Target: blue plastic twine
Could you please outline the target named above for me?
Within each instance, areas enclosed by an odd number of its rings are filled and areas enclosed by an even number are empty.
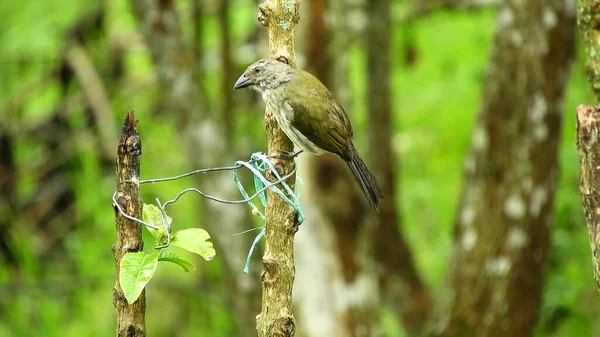
[[[257,192],[271,183],[263,176],[268,169],[274,174],[278,181],[281,177],[266,155],[256,152],[251,155],[250,161],[236,161],[235,165],[242,165],[250,170],[254,176],[254,187]],[[281,181],[280,183],[270,186],[269,189],[273,191],[283,198],[287,203],[293,207],[298,217],[298,224],[302,224],[305,218],[299,204],[300,188],[298,190],[298,194],[294,193],[287,183]],[[249,268],[250,260],[258,242],[265,236],[265,226],[262,226],[260,233],[256,236],[248,253],[244,269],[244,273],[248,274]],[[241,194],[247,199],[249,196],[239,178],[236,169],[233,172],[233,178]],[[265,215],[255,205],[253,199],[247,202],[253,211],[257,209],[259,217],[265,222]],[[262,203],[263,209],[267,207],[266,190],[258,194],[259,199]],[[297,178],[300,187],[302,186],[302,180]],[[285,192],[278,187],[280,185],[284,187]]]

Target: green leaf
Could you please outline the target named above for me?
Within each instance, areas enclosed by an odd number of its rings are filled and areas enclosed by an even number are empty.
[[[216,254],[211,241],[207,241],[210,237],[207,231],[197,228],[183,229],[175,233],[171,241],[171,245],[177,246],[202,256],[207,261],[212,260]]]
[[[120,265],[119,281],[125,297],[130,305],[137,300],[147,283],[151,280],[156,270],[158,262],[159,251],[154,251],[150,253],[142,252],[129,252],[124,255]]]
[[[172,253],[164,250],[161,250],[158,260],[161,261],[165,261],[174,263],[180,266],[184,269],[185,272],[189,272],[191,270],[196,270],[195,266],[191,262]]]
[[[161,243],[166,236],[162,220],[162,214],[160,210],[157,206],[150,204],[143,204],[143,209],[142,220],[145,222],[160,228],[158,230],[146,227],[151,234],[156,238],[156,243]],[[167,228],[170,228],[172,218],[166,215],[166,219],[168,224]]]

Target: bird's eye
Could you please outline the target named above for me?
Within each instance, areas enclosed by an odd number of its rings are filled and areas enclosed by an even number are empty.
[[[257,75],[258,74],[261,72],[261,68],[258,67],[254,69],[254,71]]]

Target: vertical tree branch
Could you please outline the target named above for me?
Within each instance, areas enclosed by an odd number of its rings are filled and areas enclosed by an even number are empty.
[[[594,270],[594,275],[599,291],[600,289],[600,173],[597,168],[600,167],[600,112],[597,107],[580,105],[577,109],[577,147],[580,159],[580,191],[582,198],[586,217],[593,260]]]
[[[385,198],[382,204],[373,239],[374,256],[377,268],[381,294],[381,298],[402,318],[403,324],[409,336],[419,335],[427,319],[431,304],[431,298],[416,270],[410,249],[399,229],[401,219],[397,206],[397,162],[391,141],[394,126],[391,110],[390,82],[391,65],[390,61],[391,25],[391,10],[389,1],[367,1],[368,28],[366,33],[368,65],[368,86],[369,136],[372,167],[380,183]]]
[[[302,156],[299,171],[304,178],[303,206],[307,219],[302,226],[302,232],[296,238],[299,248],[296,257],[298,275],[294,293],[294,301],[301,335],[308,337],[335,336],[354,336],[377,335],[378,307],[377,281],[374,274],[372,250],[369,244],[372,232],[371,227],[375,213],[370,210],[347,168],[337,156],[326,154],[320,156]],[[347,76],[332,77],[334,64],[331,55],[335,55],[335,66],[342,72],[348,70],[344,60],[349,56],[343,51],[348,49],[348,28],[344,26],[344,11],[348,6],[347,1],[329,1],[330,5],[339,7],[336,19],[338,28],[333,35],[325,21],[326,0],[310,0],[307,5],[310,24],[305,27],[307,69],[324,83],[337,96],[342,91],[348,91]],[[340,43],[330,49],[330,36],[346,41],[345,46]]]
[[[580,159],[580,191],[584,207],[593,259],[594,273],[598,288],[600,290],[600,176],[597,168],[600,167],[600,115],[597,107],[587,106],[582,106],[577,107],[577,147]],[[584,44],[587,58],[586,70],[590,84],[596,98],[596,103],[600,102],[600,0],[577,0],[577,21]]]
[[[455,224],[453,253],[451,257],[450,274],[452,289],[450,311],[437,327],[437,336],[502,336],[525,337],[532,336],[540,311],[544,278],[554,216],[554,201],[558,176],[558,161],[563,95],[575,49],[574,38],[575,22],[574,7],[565,0],[506,1],[499,12],[492,52],[484,87],[482,106],[478,121],[474,129],[470,152],[465,163],[465,184]]]
[[[270,190],[267,194],[268,204],[266,211],[266,221],[265,252],[263,257],[262,286],[262,311],[257,317],[257,331],[259,337],[284,336],[294,336],[296,327],[292,311],[292,290],[295,272],[293,247],[294,241],[294,235],[297,230],[297,218],[294,210],[280,197]],[[259,14],[258,19],[267,29],[269,37],[269,57],[286,62],[295,67],[294,33],[295,27],[299,19],[299,0],[268,0],[259,5]],[[265,112],[265,124],[268,141],[268,155],[280,155],[285,152],[293,152],[293,144],[279,127],[272,112],[268,108]],[[286,175],[293,171],[295,164],[293,160],[282,160],[274,159],[273,163],[279,174]],[[295,174],[286,181],[293,190],[295,183]]]
[[[120,264],[123,257],[127,252],[137,252],[143,250],[142,229],[140,225],[121,216],[115,206],[115,212],[117,239],[113,249],[115,259],[116,283],[113,292],[113,303],[116,309],[117,317],[117,337],[139,337],[146,336],[145,317],[145,289],[141,294],[136,302],[130,305],[126,301],[119,282]],[[118,147],[116,164],[117,188],[116,200],[127,215],[137,218],[142,218],[142,202],[139,189],[140,159],[142,152],[141,140],[137,131],[134,111],[130,110],[124,124]]]
[[[131,0],[132,7],[137,18],[154,62],[158,80],[163,90],[163,107],[175,121],[180,137],[190,163],[195,168],[220,166],[234,161],[236,150],[228,147],[221,116],[211,113],[201,93],[202,89],[197,72],[199,68],[196,61],[191,47],[185,43],[174,0]],[[217,242],[228,253],[223,255],[225,277],[231,288],[228,293],[240,336],[254,336],[255,321],[253,316],[259,310],[260,292],[257,269],[251,269],[251,277],[242,273],[245,260],[239,257],[246,256],[253,237],[249,235],[233,237],[231,235],[248,229],[252,215],[245,208],[218,203],[201,201],[201,211],[206,219],[220,219],[219,224],[207,223]],[[196,182],[202,190],[217,191],[231,198],[238,196],[239,192],[228,175],[221,175],[219,179],[206,179],[198,177]]]
[[[332,64],[330,54],[328,49],[330,42],[330,32],[326,24],[325,17],[327,0],[308,0],[308,11],[309,17],[307,22],[311,23],[307,25],[306,53],[307,64],[309,72],[317,76],[322,83],[331,90],[333,86],[331,82],[331,70]]]
[[[587,57],[586,70],[590,84],[596,98],[596,102],[600,102],[600,1],[596,0],[577,0],[577,21],[582,39],[584,43],[585,51]]]

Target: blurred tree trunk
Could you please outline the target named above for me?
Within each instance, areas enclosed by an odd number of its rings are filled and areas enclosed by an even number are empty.
[[[205,102],[201,101],[199,94],[200,86],[196,73],[197,69],[191,47],[185,43],[173,1],[132,0],[132,5],[153,58],[158,79],[163,89],[163,107],[174,119],[191,165],[195,168],[202,168],[229,165],[234,162],[235,150],[227,147],[227,141],[219,115],[211,114],[206,108]],[[251,275],[242,274],[246,254],[253,238],[249,235],[235,237],[231,235],[246,230],[251,223],[250,214],[245,207],[228,205],[202,200],[203,218],[219,221],[214,223],[209,220],[206,224],[223,252],[222,256],[225,264],[225,276],[231,290],[228,294],[241,336],[253,336],[255,329],[255,316],[260,310],[259,269],[251,268]],[[209,193],[232,199],[239,198],[239,193],[229,174],[224,174],[209,178],[202,176],[197,179],[198,188]]]
[[[211,107],[205,83],[203,81],[205,78],[204,55],[205,51],[204,46],[204,16],[206,15],[205,6],[205,0],[193,0],[192,7],[193,42],[193,47],[192,45],[196,68],[195,74],[198,82],[199,90],[198,95],[200,96],[199,99],[203,103],[206,110],[210,111]]]
[[[233,105],[233,95],[232,83],[235,83],[231,53],[231,23],[229,19],[229,14],[230,0],[220,0],[219,5],[219,22],[221,33],[220,43],[221,61],[221,68],[222,72],[221,79],[221,94],[222,96],[221,111],[225,131],[225,135],[229,145],[234,144],[234,133],[235,119]]]
[[[299,248],[296,255],[297,275],[294,297],[299,318],[298,335],[314,337],[327,336],[372,336],[377,322],[377,289],[370,263],[368,248],[361,236],[365,232],[371,211],[365,203],[350,174],[342,161],[336,156],[326,154],[321,156],[303,155],[299,167],[301,176],[305,178],[306,192],[303,196],[302,202],[307,218],[297,236],[297,240]],[[326,0],[309,0],[307,13],[310,24],[304,26],[307,66],[307,70],[319,78],[328,88],[332,89],[331,77],[332,61],[329,50],[330,30],[325,21]],[[342,49],[336,53],[336,61],[340,58],[347,58],[347,51]]]
[[[350,31],[350,25],[348,15],[350,5],[348,0],[342,0],[338,1],[329,1],[328,5],[328,9],[332,32],[329,36],[330,46],[322,51],[328,55],[335,55],[335,62],[329,61],[329,68],[332,73],[328,78],[328,82],[324,82],[330,89],[340,104],[344,107],[350,109],[352,101],[351,98],[351,91],[348,72],[350,55],[350,48],[354,42],[353,36]]]
[[[438,323],[435,336],[532,336],[539,314],[554,213],[554,200],[558,174],[557,158],[559,145],[563,95],[574,51],[574,14],[572,1],[556,0],[506,1],[500,10],[495,35],[495,41],[484,88],[481,112],[474,130],[470,153],[465,163],[465,184],[455,226],[453,253],[451,257],[450,275],[452,290],[449,310]]]
[[[377,177],[385,197],[380,209],[380,216],[375,220],[376,226],[372,242],[381,298],[402,320],[405,330],[409,336],[419,336],[430,311],[431,298],[416,270],[410,249],[400,230],[400,219],[397,184],[398,171],[396,155],[393,150],[391,141],[394,124],[392,116],[390,90],[391,14],[390,1],[367,1],[368,24],[366,33],[367,51],[367,92],[371,168]]]

